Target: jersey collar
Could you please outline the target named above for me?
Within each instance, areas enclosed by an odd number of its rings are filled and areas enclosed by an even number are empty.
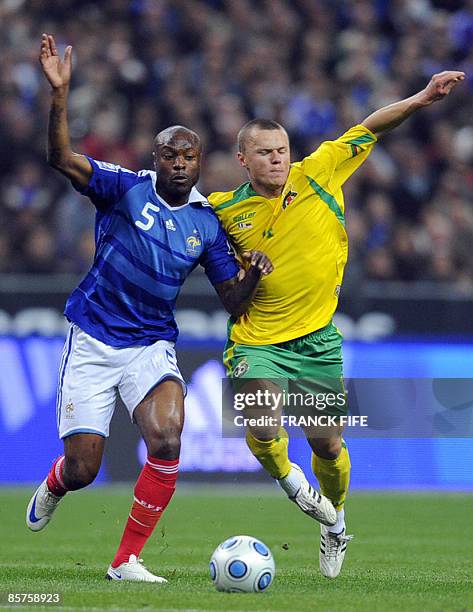
[[[191,189],[188,199],[186,203],[180,206],[172,206],[167,202],[165,201],[163,197],[158,194],[156,190],[156,180],[157,176],[155,171],[149,171],[151,178],[154,194],[159,201],[161,203],[166,207],[171,210],[175,211],[183,208],[191,204],[198,204],[202,206],[206,206],[211,207],[207,199],[197,190],[195,186]]]

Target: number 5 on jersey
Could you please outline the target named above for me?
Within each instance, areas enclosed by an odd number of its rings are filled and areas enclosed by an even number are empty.
[[[147,201],[140,214],[146,219],[146,224],[141,220],[135,221],[135,225],[144,231],[148,231],[153,226],[156,218],[152,215],[150,211],[159,212],[160,207]]]

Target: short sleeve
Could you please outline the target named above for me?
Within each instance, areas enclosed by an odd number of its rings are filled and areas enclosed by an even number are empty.
[[[367,158],[377,140],[376,136],[368,129],[361,124],[353,127],[336,140],[323,142],[318,149],[299,164],[305,174],[316,180],[321,179],[333,191],[338,190],[344,183]]]
[[[127,191],[136,184],[138,174],[114,164],[95,160],[87,156],[92,166],[93,172],[88,185],[83,189],[77,189],[80,193],[90,198],[90,199],[97,209],[104,212],[118,202]]]
[[[206,274],[213,285],[220,283],[235,277],[238,273],[240,269],[226,235],[219,221],[218,224],[218,229],[214,240],[207,246],[200,259],[200,263],[204,268]]]

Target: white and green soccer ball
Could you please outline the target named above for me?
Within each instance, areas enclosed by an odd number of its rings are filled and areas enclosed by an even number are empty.
[[[212,555],[209,566],[211,578],[217,591],[234,592],[264,592],[270,587],[275,575],[275,564],[273,556],[269,548],[262,541],[250,536],[241,535],[232,537],[226,540],[217,547]]]

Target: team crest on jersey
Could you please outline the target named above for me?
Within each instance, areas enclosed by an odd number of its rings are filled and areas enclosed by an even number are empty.
[[[243,358],[235,367],[233,370],[232,375],[234,377],[241,377],[246,373],[247,373],[249,369],[249,365],[246,358]]]
[[[194,230],[194,234],[187,237],[186,242],[186,250],[189,255],[194,256],[198,256],[200,253],[199,247],[203,244],[197,230]]]
[[[285,210],[294,200],[297,195],[297,192],[291,191],[289,191],[284,198],[282,206],[282,209]]]

